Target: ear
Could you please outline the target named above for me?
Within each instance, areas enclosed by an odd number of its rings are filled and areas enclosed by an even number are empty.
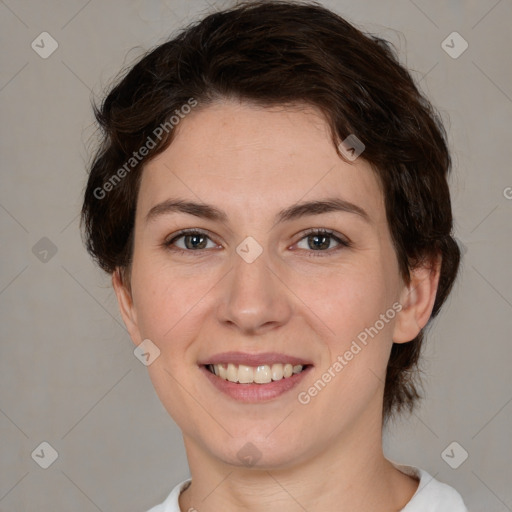
[[[434,261],[430,261],[419,267],[411,271],[411,281],[409,285],[404,286],[400,298],[400,302],[402,309],[396,316],[396,321],[393,333],[393,342],[398,343],[405,343],[414,339],[427,323],[431,315],[435,300],[439,281],[441,265],[441,256],[439,255]]]
[[[123,320],[133,342],[137,346],[140,344],[142,339],[139,331],[136,312],[133,303],[131,292],[123,281],[121,272],[118,266],[112,275],[112,284],[117,297],[118,304]]]

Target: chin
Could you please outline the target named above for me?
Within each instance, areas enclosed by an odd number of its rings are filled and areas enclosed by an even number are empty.
[[[257,436],[252,436],[248,435],[230,439],[222,445],[216,443],[215,446],[211,446],[211,454],[216,458],[227,464],[241,468],[267,470],[285,469],[293,465],[297,462],[297,458],[301,456],[304,445],[302,441],[296,444],[290,443],[290,438],[286,439],[288,444],[284,444],[284,440],[276,439],[271,441],[268,437],[266,438],[260,434]],[[297,453],[300,447],[301,453]],[[222,450],[218,449],[223,446]]]

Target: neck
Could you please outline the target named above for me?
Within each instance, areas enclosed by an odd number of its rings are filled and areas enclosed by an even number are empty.
[[[251,511],[281,512],[285,510],[336,510],[340,512],[354,512],[398,511],[404,507],[417,489],[418,482],[397,470],[383,455],[381,423],[362,417],[355,427],[324,444],[322,451],[317,449],[313,455],[306,454],[298,461],[278,466],[254,466],[250,468],[226,464],[205,451],[189,437],[184,438],[193,483],[180,495],[179,502],[182,511],[196,510],[201,512],[226,511]]]

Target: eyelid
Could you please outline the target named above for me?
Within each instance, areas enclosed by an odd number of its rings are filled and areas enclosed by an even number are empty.
[[[303,240],[302,239],[309,235],[314,234],[325,234],[330,235],[341,243],[348,244],[346,245],[351,245],[351,241],[345,236],[331,229],[327,228],[322,228],[310,228],[300,234],[301,238],[297,241]]]

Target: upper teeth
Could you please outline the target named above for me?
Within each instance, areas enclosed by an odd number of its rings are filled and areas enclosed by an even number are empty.
[[[209,365],[215,374],[221,378],[236,383],[267,383],[289,377],[293,374],[301,372],[304,366],[300,365],[284,364],[261,365],[254,367],[229,363],[230,364],[221,364]]]

